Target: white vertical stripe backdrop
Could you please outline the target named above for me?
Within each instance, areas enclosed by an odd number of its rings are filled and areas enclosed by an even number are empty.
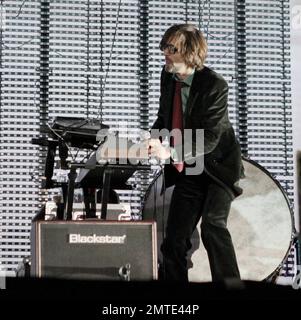
[[[237,84],[237,54],[236,41],[238,35],[235,18],[236,0],[214,1],[160,1],[156,0],[142,1],[135,0],[127,1],[82,1],[68,0],[62,1],[50,1],[49,22],[49,85],[48,110],[49,122],[57,115],[99,118],[116,130],[121,123],[125,123],[130,130],[141,128],[141,116],[148,117],[150,127],[158,110],[160,72],[163,62],[158,46],[160,39],[167,27],[174,23],[190,22],[200,27],[206,35],[209,46],[207,65],[221,73],[229,83],[229,113],[232,122],[238,133],[239,119],[237,115],[237,103],[240,89]],[[44,162],[40,148],[31,144],[31,138],[39,134],[39,74],[40,44],[40,1],[9,1],[1,1],[6,10],[6,28],[1,31],[2,38],[1,51],[0,176],[0,261],[2,268],[13,274],[18,262],[29,253],[29,234],[31,219],[45,201],[58,190],[41,190],[41,178]],[[293,197],[292,164],[292,149],[289,47],[289,0],[252,1],[246,0],[246,31],[247,123],[248,155],[276,175],[292,200]],[[142,32],[140,22],[142,5],[147,9],[144,13],[148,22],[148,62],[147,71],[149,88],[148,97],[148,110],[141,109],[140,73],[141,67],[139,40]],[[130,181],[139,187],[133,191],[118,191],[122,202],[131,202],[134,215],[139,214],[141,199],[151,178],[138,176]],[[81,151],[78,156],[82,157],[87,154]]]

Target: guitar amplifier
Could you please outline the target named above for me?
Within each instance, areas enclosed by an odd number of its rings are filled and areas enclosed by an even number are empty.
[[[31,241],[31,275],[37,277],[43,277],[71,279],[125,280],[123,281],[138,280],[144,281],[157,279],[157,255],[156,222],[108,221],[94,221],[35,221],[32,226]]]

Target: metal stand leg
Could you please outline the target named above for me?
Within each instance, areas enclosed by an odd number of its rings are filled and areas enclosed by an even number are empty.
[[[105,166],[103,176],[103,188],[102,192],[101,209],[101,219],[104,219],[105,221],[107,214],[107,206],[109,195],[110,186],[110,182],[112,170],[111,168],[106,168]]]
[[[53,175],[55,160],[56,149],[58,144],[57,142],[50,141],[48,145],[48,149],[47,154],[45,165],[45,172],[44,174],[46,178],[45,185],[44,187],[47,189],[51,188],[53,185],[52,177]]]
[[[95,197],[96,190],[93,188],[89,188],[85,187],[83,188],[84,200],[84,204],[85,208],[86,218],[96,218],[96,195]]]
[[[71,167],[70,171],[68,175],[69,179],[68,189],[67,200],[64,212],[64,220],[72,220],[72,215],[73,203],[74,193],[75,181],[77,176],[76,169],[75,167]]]

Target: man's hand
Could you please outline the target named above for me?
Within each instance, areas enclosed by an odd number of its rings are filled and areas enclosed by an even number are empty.
[[[148,141],[149,153],[151,156],[156,157],[161,160],[165,160],[169,158],[170,158],[170,150],[168,146],[167,148],[162,145],[160,140],[158,139],[149,139]]]

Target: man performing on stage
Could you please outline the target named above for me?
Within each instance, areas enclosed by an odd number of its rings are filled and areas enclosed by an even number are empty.
[[[227,102],[228,86],[223,77],[204,65],[204,61],[207,53],[207,45],[203,34],[192,25],[184,24],[171,26],[165,33],[160,44],[160,48],[165,57],[165,64],[161,76],[161,89],[160,106],[157,118],[152,129],[166,130],[178,129],[182,131],[189,128],[194,133],[198,129],[204,129],[204,145],[199,145],[194,134],[192,141],[192,152],[179,154],[179,150],[186,148],[178,148],[179,139],[171,141],[171,147],[167,147],[161,143],[160,139],[154,137],[149,140],[149,151],[151,155],[163,160],[171,159],[171,163],[165,165],[165,187],[175,184],[167,223],[166,236],[161,247],[164,259],[159,272],[160,279],[175,281],[188,281],[188,274],[186,256],[191,246],[190,239],[197,224],[202,216],[201,231],[201,237],[208,254],[212,277],[213,281],[229,278],[239,278],[240,276],[233,245],[230,234],[227,228],[227,220],[232,200],[241,193],[238,183],[241,172],[241,157],[240,148],[228,117],[228,106]],[[188,173],[192,166],[190,160],[196,160],[203,156],[204,170],[197,174]],[[185,141],[181,138],[181,146],[185,145]]]

